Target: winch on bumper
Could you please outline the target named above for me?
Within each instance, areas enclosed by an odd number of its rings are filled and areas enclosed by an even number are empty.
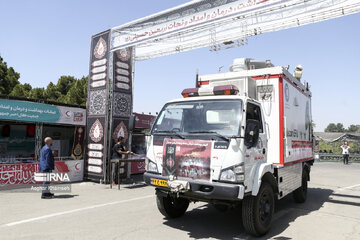
[[[165,192],[172,192],[183,195],[185,197],[191,198],[199,200],[215,200],[238,201],[244,198],[244,186],[242,185],[231,184],[216,182],[209,182],[197,180],[187,179],[172,180],[167,177],[162,176],[157,174],[146,172],[144,175],[144,180],[146,184],[153,186]],[[163,180],[167,181],[168,187],[164,186],[159,186],[158,184],[154,184],[154,180]]]

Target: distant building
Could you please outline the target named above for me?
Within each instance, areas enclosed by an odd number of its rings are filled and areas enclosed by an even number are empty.
[[[335,132],[315,132],[313,133],[316,141],[322,141],[330,143],[332,142],[345,141],[360,141],[360,133],[353,133]]]

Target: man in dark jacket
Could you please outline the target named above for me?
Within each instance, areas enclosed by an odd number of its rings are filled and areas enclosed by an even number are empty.
[[[125,143],[125,138],[120,136],[118,139],[116,144],[114,145],[113,150],[112,159],[122,159],[123,157],[123,155],[127,155],[134,154],[131,152],[126,150]],[[112,175],[113,179],[116,179],[116,175],[120,173],[116,173],[117,165],[118,164],[113,163],[112,166]],[[123,161],[120,166],[123,169],[120,169],[121,172],[121,170],[125,171],[125,164]],[[115,182],[112,183],[115,184]],[[123,173],[122,171],[121,173]]]
[[[46,137],[44,141],[45,143],[44,147],[41,149],[40,156],[40,172],[45,173],[51,173],[54,168],[54,159],[51,148],[52,143],[52,139],[50,137]],[[49,187],[50,182],[44,180],[43,185],[44,189],[43,189],[41,198],[43,199],[47,199],[51,198],[55,195],[51,193],[50,194]]]

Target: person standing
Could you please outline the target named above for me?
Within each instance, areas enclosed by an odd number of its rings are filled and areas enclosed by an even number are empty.
[[[54,157],[51,149],[52,143],[52,138],[48,137],[47,136],[44,140],[45,144],[41,150],[40,155],[40,172],[44,173],[51,173],[54,168]],[[49,183],[46,179],[43,183],[43,187],[41,198],[44,199],[49,199],[54,197],[54,194],[51,193],[49,189],[50,181]],[[49,177],[48,174],[46,176],[47,179]]]
[[[112,159],[122,159],[123,155],[127,155],[134,154],[131,152],[126,150],[125,143],[125,139],[124,137],[120,137],[117,139],[117,143],[114,145],[113,150]],[[113,179],[116,179],[116,171],[117,167],[115,163],[113,163],[112,168],[112,175]],[[126,164],[124,163],[120,163],[122,164],[121,167],[122,167]],[[114,182],[113,183],[114,185]]]
[[[349,146],[347,141],[345,141],[343,145],[340,147],[342,148],[343,160],[344,164],[348,164],[349,156],[349,154],[350,146]]]

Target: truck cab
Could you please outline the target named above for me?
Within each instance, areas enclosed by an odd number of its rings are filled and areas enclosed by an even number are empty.
[[[206,75],[199,77],[196,88],[185,89],[182,93],[183,98],[170,101],[164,105],[153,126],[147,148],[147,164],[144,178],[146,183],[156,188],[158,208],[163,215],[170,218],[183,216],[191,201],[201,201],[208,202],[220,209],[232,208],[242,202],[243,212],[243,225],[248,232],[256,236],[263,235],[269,230],[274,210],[275,198],[281,198],[291,192],[298,192],[294,194],[299,202],[304,201],[311,164],[309,143],[312,137],[310,130],[301,137],[304,141],[291,140],[283,134],[290,130],[283,128],[287,124],[286,117],[293,118],[289,116],[283,116],[285,106],[279,95],[287,94],[280,83],[287,76],[292,82],[297,80],[283,68],[277,68],[254,61],[260,68],[246,69],[242,68],[238,71],[221,74]],[[287,148],[289,140],[291,146],[298,141],[301,146],[301,159],[288,156],[286,152],[295,153],[292,148]],[[240,62],[250,64],[251,60],[244,59]],[[301,115],[303,120],[300,124],[309,119]],[[240,69],[234,63],[232,69]],[[302,98],[297,100],[306,104]]]

